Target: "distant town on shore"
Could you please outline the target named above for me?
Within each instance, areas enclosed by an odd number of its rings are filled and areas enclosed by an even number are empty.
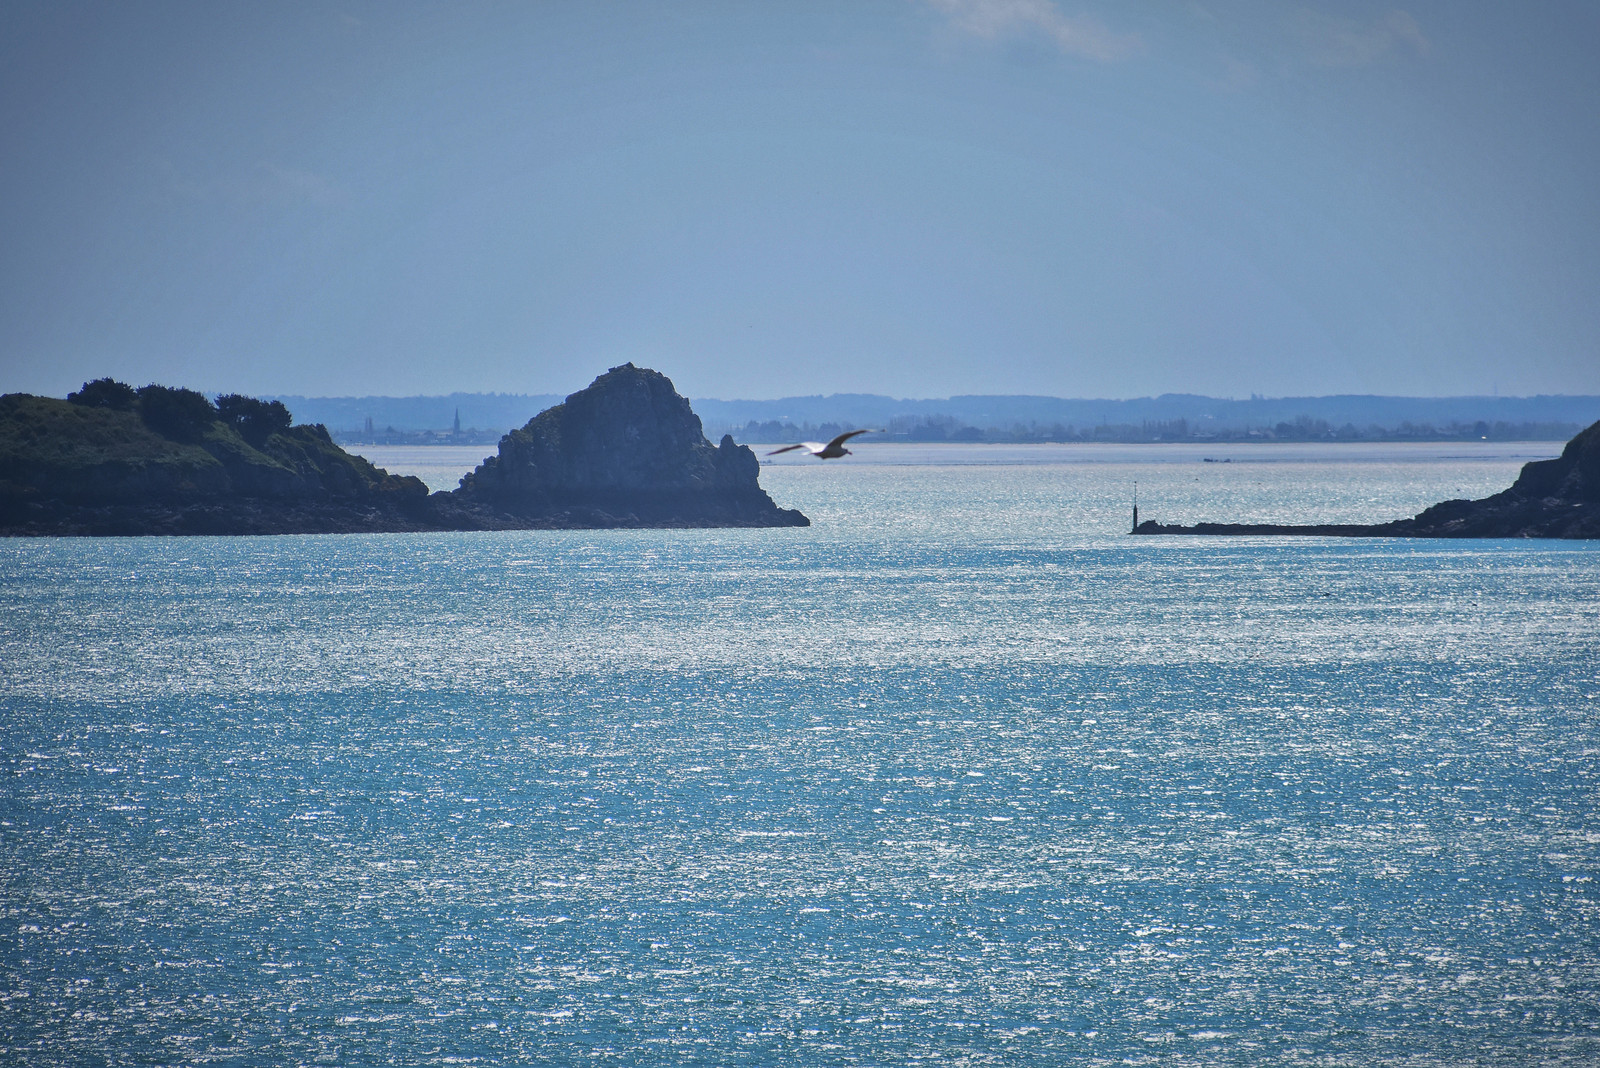
[[[1075,399],[1035,396],[976,395],[914,400],[867,394],[837,394],[765,400],[695,399],[692,404],[711,440],[730,433],[740,444],[826,439],[844,430],[866,426],[885,429],[874,441],[1001,443],[1092,442],[1121,443],[1148,442],[1566,440],[1600,417],[1600,396],[1545,395],[1526,397],[1472,396],[1426,398],[1359,395],[1237,399],[1178,394],[1132,399]],[[495,444],[503,434],[564,399],[561,394],[455,393],[441,396],[278,397],[304,422],[324,424],[340,444]]]

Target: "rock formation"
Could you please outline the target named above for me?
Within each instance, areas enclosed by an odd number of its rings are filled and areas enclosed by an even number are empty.
[[[464,478],[448,506],[482,518],[485,525],[591,526],[800,526],[809,522],[799,511],[779,509],[758,485],[759,462],[752,451],[725,436],[715,448],[704,436],[700,421],[666,376],[627,363],[610,371],[501,439],[497,453]]]
[[[1164,525],[1150,520],[1136,526],[1135,534],[1302,535],[1373,537],[1600,539],[1600,422],[1596,422],[1569,441],[1558,458],[1527,463],[1511,487],[1495,495],[1476,501],[1453,500],[1434,505],[1412,518],[1377,524],[1296,525],[1201,523],[1192,526]]]
[[[715,448],[704,437],[699,420],[663,375],[627,365],[614,369],[501,440],[499,454],[488,459],[452,493],[429,494],[420,479],[391,475],[336,446],[322,426],[294,426],[284,406],[230,394],[214,404],[196,391],[152,386],[139,390],[102,378],[64,400],[15,394],[0,397],[0,535],[270,534],[576,527],[803,526],[810,522],[798,511],[779,509],[758,485],[759,463],[751,451],[726,438]]]

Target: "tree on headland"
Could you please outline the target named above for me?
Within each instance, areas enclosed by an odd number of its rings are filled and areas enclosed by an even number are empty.
[[[71,403],[81,406],[103,408],[122,411],[132,410],[137,403],[138,393],[133,387],[108,377],[85,382],[79,391],[68,394],[66,399]]]
[[[272,434],[286,430],[292,425],[292,414],[281,401],[265,402],[259,399],[237,394],[227,394],[216,397],[216,410],[221,419],[232,426],[251,445],[259,447]]]
[[[152,384],[137,390],[139,414],[147,426],[169,439],[192,442],[199,440],[205,429],[217,420],[218,414],[210,401],[202,393],[184,388],[173,388]]]
[[[232,427],[251,445],[261,447],[271,435],[290,429],[293,415],[281,401],[266,401],[239,394],[218,395],[215,405],[202,394],[194,390],[150,384],[138,390],[109,376],[85,382],[79,390],[68,394],[67,401],[77,406],[122,411],[136,411],[148,427],[170,439],[191,442],[198,441],[207,427],[219,419]]]

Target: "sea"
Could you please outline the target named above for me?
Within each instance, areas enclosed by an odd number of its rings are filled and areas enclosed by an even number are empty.
[[[11,539],[0,542],[0,1065],[1596,1065],[1600,1045],[1600,543],[1128,536],[1136,484],[1142,519],[1369,523],[1496,491],[1559,442],[1424,445],[860,446],[840,461],[774,456],[761,479],[776,501],[812,517],[807,529],[517,532],[231,538]],[[371,449],[383,465],[447,489],[485,450]]]

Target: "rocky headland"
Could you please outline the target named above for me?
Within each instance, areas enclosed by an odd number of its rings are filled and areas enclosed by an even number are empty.
[[[64,400],[20,394],[0,396],[0,534],[14,536],[206,534],[224,535],[607,527],[804,526],[809,522],[799,511],[779,509],[758,485],[759,464],[752,451],[725,438],[719,447],[705,440],[699,420],[665,376],[629,365],[612,370],[502,439],[498,455],[489,458],[453,492],[429,494],[421,480],[390,474],[337,447],[322,426],[295,426],[285,406],[231,394],[211,400],[192,390],[150,386],[137,390],[109,379],[96,380]]]
[[[1355,537],[1600,539],[1600,421],[1571,438],[1558,458],[1525,464],[1511,488],[1481,500],[1452,500],[1433,505],[1414,517],[1377,524],[1326,524],[1322,525],[1199,523],[1191,526],[1162,524],[1150,519],[1135,526],[1134,534],[1241,535],[1298,535]]]
[[[337,447],[321,426],[293,426],[287,409],[250,398],[222,397],[217,405],[196,391],[150,386],[138,391],[104,378],[63,400],[14,393],[0,397],[0,533],[15,535],[269,534],[428,528],[426,487],[419,479],[395,477]]]

